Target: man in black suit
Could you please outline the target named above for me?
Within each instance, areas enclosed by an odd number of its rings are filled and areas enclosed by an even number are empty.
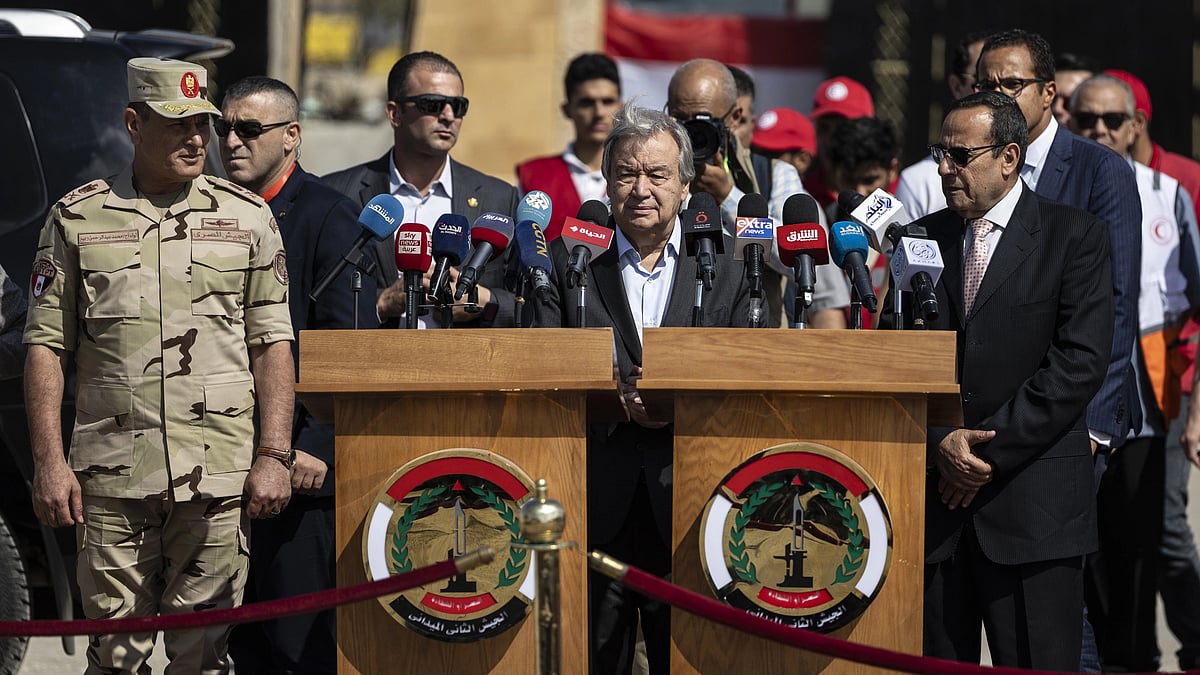
[[[215,122],[223,164],[230,179],[262,196],[274,214],[288,255],[289,307],[294,330],[319,329],[351,329],[358,325],[371,329],[378,325],[374,310],[375,284],[371,278],[364,279],[357,306],[351,288],[351,270],[346,268],[315,303],[308,298],[311,290],[337,263],[359,233],[356,204],[299,167],[298,158],[301,141],[297,96],[287,84],[270,78],[256,76],[237,81],[225,93],[221,119]],[[334,587],[334,425],[316,423],[302,402],[296,401],[291,448],[296,449],[292,473],[293,499],[277,518],[254,521],[251,534],[250,561],[246,602],[290,597]],[[334,610],[236,626],[230,644],[239,673],[275,672],[324,673],[336,671],[336,635]],[[298,342],[294,342],[293,354],[298,363]]]
[[[930,429],[926,524],[925,654],[978,663],[982,622],[993,659],[997,665],[1067,671],[1078,669],[1083,601],[1082,557],[1097,547],[1096,514],[1086,408],[1103,380],[1112,343],[1113,319],[1108,226],[1088,213],[1039,198],[1019,177],[1029,132],[1019,106],[998,92],[981,92],[955,102],[944,122],[939,144],[930,147],[939,167],[948,208],[920,220],[937,243],[947,264],[936,289],[943,312],[932,328],[956,331],[964,428]]]
[[[635,384],[642,371],[642,327],[691,326],[697,265],[686,253],[678,214],[695,174],[690,141],[682,126],[663,113],[629,105],[615,117],[613,130],[605,142],[602,164],[616,232],[612,247],[591,261],[588,270],[586,326],[614,328],[614,360],[630,422],[590,425],[588,432],[588,549],[598,549],[655,574],[666,575],[670,572],[671,508],[673,428],[667,423],[649,419]],[[589,578],[592,668],[593,673],[630,673],[638,619],[640,614],[651,673],[667,672],[669,665],[669,608],[624,590],[620,585],[594,573]],[[741,264],[733,259],[734,241],[726,234],[725,253],[717,256],[715,285],[705,298],[703,324],[707,327],[748,326],[749,295]],[[555,275],[549,301],[535,310],[539,326],[578,327],[575,309],[576,290],[566,286],[569,253],[561,237],[550,243]]]
[[[494,211],[514,218],[519,195],[513,186],[455,161],[448,154],[456,143],[468,108],[462,76],[451,61],[439,54],[426,51],[407,54],[395,63],[388,76],[387,116],[394,131],[394,147],[378,159],[325,176],[327,183],[363,206],[378,194],[394,194],[405,207],[405,222],[419,222],[431,228],[444,213],[464,215],[471,223],[481,214]],[[495,261],[488,266],[480,280],[478,304],[484,311],[471,313],[455,307],[454,322],[482,326],[513,326],[514,295],[503,287],[505,262]],[[394,262],[394,240],[389,239],[376,245],[380,265],[375,275],[381,291],[376,305],[380,319],[397,320],[405,311],[405,289]],[[457,278],[457,272],[452,273],[452,284]]]

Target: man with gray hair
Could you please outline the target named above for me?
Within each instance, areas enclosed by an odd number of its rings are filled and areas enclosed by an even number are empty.
[[[1091,604],[1090,616],[1104,667],[1128,671],[1157,670],[1160,661],[1155,636],[1159,549],[1164,537],[1164,495],[1168,471],[1186,476],[1188,467],[1184,453],[1172,453],[1173,465],[1167,470],[1167,431],[1180,409],[1180,333],[1185,321],[1200,304],[1200,255],[1197,250],[1195,214],[1190,198],[1177,180],[1131,159],[1138,137],[1146,133],[1144,117],[1135,116],[1135,95],[1129,84],[1114,76],[1101,73],[1079,83],[1071,96],[1069,123],[1074,132],[1110,148],[1132,165],[1137,182],[1142,216],[1141,284],[1138,308],[1140,334],[1134,361],[1138,397],[1143,417],[1142,429],[1130,431],[1121,450],[1113,455],[1097,491],[1102,574],[1096,574],[1097,601]],[[1177,543],[1189,544],[1194,557],[1190,532],[1178,533],[1179,525],[1171,523]],[[1173,611],[1175,602],[1195,601],[1183,592],[1182,597],[1164,597],[1164,603]],[[1186,491],[1186,479],[1173,483],[1173,489]]]
[[[588,549],[597,549],[653,573],[666,576],[670,571],[673,426],[648,417],[635,384],[641,373],[643,327],[691,326],[697,262],[686,254],[678,215],[694,176],[692,149],[683,126],[663,113],[628,104],[615,118],[613,130],[605,141],[602,168],[612,209],[611,226],[615,226],[615,245],[589,262],[586,326],[613,328],[615,361],[630,422],[590,425],[588,432]],[[666,672],[669,665],[669,608],[631,592],[595,572],[589,579],[592,673],[630,673],[639,616],[651,672]],[[706,327],[748,327],[749,292],[739,262],[734,260],[734,240],[726,235],[725,252],[716,258],[716,283],[706,300],[703,322]],[[576,291],[566,285],[569,252],[560,238],[549,245],[555,270],[550,301],[539,310],[538,326],[578,327],[571,301]]]

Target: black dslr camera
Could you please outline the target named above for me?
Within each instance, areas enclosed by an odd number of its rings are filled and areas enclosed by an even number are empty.
[[[706,113],[701,113],[682,123],[691,141],[695,165],[702,165],[710,162],[716,154],[726,146],[728,141],[729,129],[721,119]]]

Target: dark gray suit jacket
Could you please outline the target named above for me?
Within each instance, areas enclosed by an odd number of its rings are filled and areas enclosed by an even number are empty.
[[[957,331],[959,380],[966,428],[997,431],[995,439],[976,448],[976,453],[994,466],[994,479],[982,488],[970,507],[948,510],[938,496],[936,470],[928,474],[926,510],[926,562],[939,562],[951,555],[964,528],[974,526],[983,554],[999,564],[1018,564],[1080,556],[1098,547],[1092,461],[1084,411],[1105,377],[1112,342],[1113,326],[1111,266],[1107,225],[1085,212],[1043,199],[1026,188],[989,264],[970,316],[963,316],[963,218],[946,209],[919,220],[939,246],[946,266],[936,287],[941,313],[930,328]],[[931,454],[949,430],[930,430],[928,441]]]
[[[673,453],[673,425],[652,431],[632,422],[612,424],[592,424],[588,431],[588,530],[589,548],[611,541],[619,531],[633,501],[640,475],[644,470],[654,518],[665,546],[671,545],[671,469]],[[621,379],[627,378],[634,366],[642,366],[642,344],[628,307],[615,241],[608,251],[590,261],[586,303],[586,327],[613,327],[616,360]],[[735,239],[725,235],[724,253],[717,257],[717,275],[713,290],[705,295],[704,327],[748,327],[749,291],[744,275],[744,262],[734,260]],[[578,327],[576,291],[565,286],[569,253],[562,238],[552,241],[549,246],[554,268],[551,297],[547,304],[534,303],[536,324],[543,327]],[[683,251],[679,255],[671,294],[661,325],[671,327],[691,327],[697,263]],[[765,325],[778,327],[778,316],[770,316]]]
[[[517,190],[509,184],[450,159],[451,179],[453,185],[452,208],[454,213],[465,216],[471,224],[482,213],[495,212],[515,218],[518,196]],[[389,193],[389,152],[378,159],[327,175],[323,180],[332,187],[364,206],[375,196]],[[480,279],[480,284],[492,291],[493,299],[499,304],[498,313],[489,325],[497,327],[513,326],[514,320],[514,294],[504,285],[504,273],[513,247],[509,246],[503,257],[489,263]],[[394,241],[390,240],[375,242],[379,264],[375,275],[379,290],[387,288],[399,278],[394,262]],[[424,223],[431,227],[435,223]]]

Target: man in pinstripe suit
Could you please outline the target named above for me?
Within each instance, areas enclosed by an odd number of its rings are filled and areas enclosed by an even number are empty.
[[[978,662],[982,623],[995,665],[1073,672],[1078,664],[1083,604],[1082,556],[1098,546],[1091,454],[1085,411],[1104,378],[1112,342],[1113,321],[1111,267],[1107,226],[1089,213],[1040,198],[1019,178],[1029,132],[1019,107],[1009,96],[983,91],[956,102],[944,122],[940,143],[932,147],[949,207],[920,220],[939,247],[947,264],[936,289],[943,312],[931,328],[956,331],[964,428],[930,429],[926,516],[925,653],[930,656]]]

